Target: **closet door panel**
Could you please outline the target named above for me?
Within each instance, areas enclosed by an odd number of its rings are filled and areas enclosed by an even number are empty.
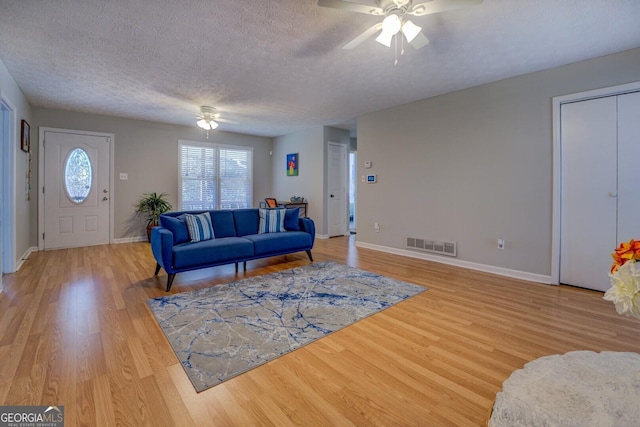
[[[611,262],[610,254],[616,244],[617,201],[617,130],[616,97],[610,97],[561,105],[561,136],[562,140],[561,157],[562,168],[561,189],[561,242],[560,279],[561,283],[603,291],[609,288],[608,272]]]
[[[640,240],[640,92],[618,96],[618,224],[617,237],[618,243],[633,239]]]

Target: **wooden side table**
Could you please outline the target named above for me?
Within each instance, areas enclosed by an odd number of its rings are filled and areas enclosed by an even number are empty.
[[[301,202],[281,201],[277,201],[278,205],[282,205],[286,207],[287,208],[293,208],[298,207],[300,208],[299,215],[299,216],[303,217],[307,217],[308,209],[308,202]]]

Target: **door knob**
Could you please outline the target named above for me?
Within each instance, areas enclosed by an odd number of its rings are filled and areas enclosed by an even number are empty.
[[[102,201],[107,201],[108,199],[108,197],[104,196],[106,197],[103,197]]]
[[[108,190],[107,189],[103,189],[103,193],[108,193]]]

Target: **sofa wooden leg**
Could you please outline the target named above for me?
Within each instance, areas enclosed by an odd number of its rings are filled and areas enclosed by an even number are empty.
[[[175,273],[173,274],[169,274],[167,279],[167,283],[166,292],[169,292],[171,288],[172,284],[176,274]]]
[[[306,252],[310,261],[313,262],[313,260],[312,255],[310,250],[306,250]]]
[[[156,266],[154,274],[154,276],[158,275],[159,271],[160,271],[161,267],[159,263],[157,263]]]
[[[243,271],[247,272],[246,271],[246,261],[244,261],[243,264]]]
[[[235,272],[238,273],[238,262],[236,262],[235,265]]]

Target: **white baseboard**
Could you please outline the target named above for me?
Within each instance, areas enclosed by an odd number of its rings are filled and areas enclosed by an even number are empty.
[[[147,242],[148,239],[146,235],[142,236],[133,237],[119,238],[114,238],[112,242],[114,244],[128,243],[141,242]]]
[[[16,266],[16,271],[18,271],[29,257],[32,252],[38,252],[38,247],[31,247],[27,249],[27,250],[20,258]]]
[[[361,242],[356,242],[355,246],[383,252],[441,263],[445,264],[494,274],[532,282],[547,284],[553,284],[551,276],[538,274],[516,270],[470,262],[452,258],[434,255],[418,253],[412,251]]]
[[[329,235],[321,234],[316,234],[315,237],[319,239],[329,239]]]

